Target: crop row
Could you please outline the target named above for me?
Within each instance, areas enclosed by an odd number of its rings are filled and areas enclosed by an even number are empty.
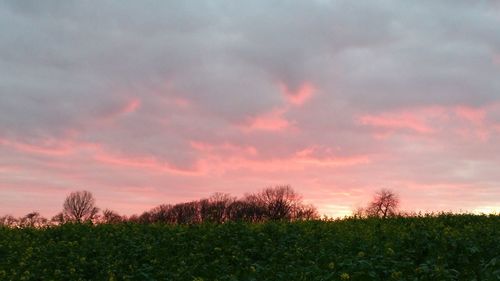
[[[191,225],[142,224],[132,223],[92,225],[88,224],[66,224],[58,227],[17,229],[0,228],[0,280],[221,280],[470,280],[500,280],[500,216],[442,215],[441,216],[352,219],[329,221],[315,221],[207,224]]]

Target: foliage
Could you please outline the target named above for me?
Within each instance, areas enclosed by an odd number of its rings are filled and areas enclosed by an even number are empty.
[[[123,223],[94,225],[90,224],[65,224],[53,227],[24,229],[0,227],[0,280],[220,280],[449,280],[500,280],[500,216],[453,215],[443,214],[438,216],[403,217],[331,220],[317,221],[271,221],[263,223],[229,222],[221,224],[207,223],[188,225]]]

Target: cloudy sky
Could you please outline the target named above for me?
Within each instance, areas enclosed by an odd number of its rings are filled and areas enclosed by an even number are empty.
[[[277,184],[289,184],[325,215],[341,216],[366,203],[377,189],[390,187],[400,195],[403,210],[500,211],[500,5],[493,1],[156,1],[0,1],[0,214],[23,215],[35,209],[48,217],[60,210],[65,196],[72,191],[85,189],[93,192],[101,208],[110,208],[128,215],[141,212],[161,203],[173,203],[206,197],[215,192],[225,192],[238,196]]]

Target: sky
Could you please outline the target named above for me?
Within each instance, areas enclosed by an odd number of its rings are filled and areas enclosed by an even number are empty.
[[[401,209],[411,211],[453,211],[500,212],[500,4],[496,1],[295,1],[267,0],[245,1],[34,1],[0,0],[0,214],[23,215],[36,210],[49,217],[60,211],[65,197],[72,191],[88,190],[93,193],[99,207],[112,209],[126,215],[139,214],[159,204],[184,202],[210,196],[214,191],[240,196],[279,184],[289,184],[322,214],[334,217],[348,215],[355,208],[366,205],[376,191],[385,188],[393,190],[401,198]]]

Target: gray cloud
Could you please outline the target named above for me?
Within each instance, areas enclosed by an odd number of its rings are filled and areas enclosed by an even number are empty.
[[[51,142],[95,144],[112,156],[154,160],[183,171],[196,171],[206,160],[193,145],[194,141],[217,147],[230,145],[241,148],[254,148],[257,152],[243,160],[264,162],[294,158],[298,152],[314,147],[332,157],[374,156],[379,163],[350,170],[349,176],[380,175],[378,181],[382,184],[392,178],[405,177],[415,182],[430,184],[442,181],[471,183],[483,177],[490,184],[499,181],[486,167],[499,161],[489,152],[496,151],[498,108],[487,106],[500,102],[500,64],[494,60],[500,53],[500,8],[495,2],[443,1],[388,1],[374,2],[332,1],[199,1],[148,1],[134,2],[112,1],[0,1],[0,142],[43,146]],[[437,131],[432,136],[422,136],[410,130],[359,124],[360,116],[379,116],[389,112],[396,118],[406,111],[414,115],[423,114],[418,110],[432,106],[451,110],[456,106],[464,106],[486,111],[484,123],[463,125],[463,121],[450,113],[435,122],[427,121]],[[244,128],[256,120],[275,112],[289,127],[274,131]],[[314,96],[300,104],[291,104],[280,87],[284,85],[293,93],[299,91],[306,82],[314,86]],[[33,167],[32,159],[18,147],[16,153],[4,147],[0,153],[20,166]],[[322,183],[353,182],[334,172],[329,176],[321,169],[310,173]],[[479,162],[469,179],[453,173],[456,161],[462,163]],[[111,186],[112,180],[89,168],[76,172],[99,179],[94,185]],[[98,151],[83,151],[71,157],[91,166]],[[480,129],[489,131],[489,138],[481,141],[457,134]],[[159,179],[156,183],[181,185],[182,179],[171,176]],[[143,177],[130,175],[132,182],[154,184]],[[401,161],[411,163],[412,171],[401,170]],[[12,179],[2,176],[0,185],[13,184]],[[446,154],[435,151],[436,147],[446,147]],[[228,184],[217,176],[213,183]],[[364,180],[355,180],[361,186],[369,185]],[[437,177],[436,170],[450,171]],[[443,158],[439,162],[426,163],[437,157]],[[52,175],[49,166],[41,169]],[[252,178],[252,184],[265,181]],[[190,182],[201,189],[201,182]],[[379,169],[396,171],[382,173]],[[249,183],[241,179],[243,187]],[[411,150],[421,146],[422,151]]]

